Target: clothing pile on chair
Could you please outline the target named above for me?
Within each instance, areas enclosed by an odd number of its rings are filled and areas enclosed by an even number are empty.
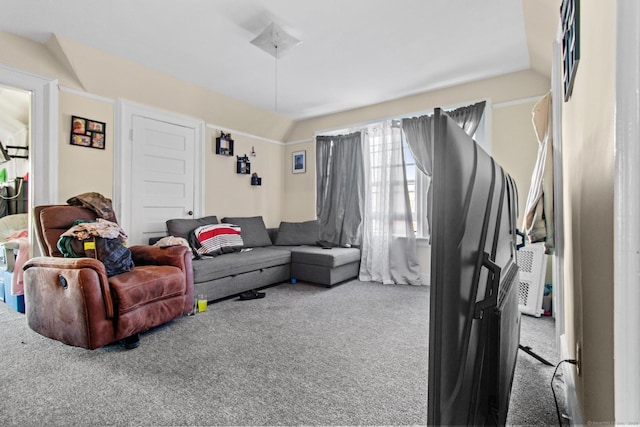
[[[112,207],[112,201],[101,194],[96,192],[87,192],[73,197],[67,200],[67,204],[74,206],[79,206],[87,208],[95,212],[97,217],[105,219],[112,222],[117,223],[116,215]]]
[[[76,221],[72,227],[61,235],[57,243],[58,250],[67,258],[91,257],[100,260],[105,266],[108,277],[130,271],[134,266],[130,251],[125,245],[128,236],[117,223],[115,214],[112,208],[111,200],[98,193],[85,193],[67,200],[68,204],[87,208],[95,211],[98,217],[95,221]]]

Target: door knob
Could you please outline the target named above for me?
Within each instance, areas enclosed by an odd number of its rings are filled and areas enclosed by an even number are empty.
[[[186,213],[190,216],[193,216],[193,211],[190,210]]]

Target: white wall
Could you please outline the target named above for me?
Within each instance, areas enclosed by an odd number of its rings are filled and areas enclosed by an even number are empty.
[[[615,2],[604,2],[596,0],[582,0],[580,18],[581,33],[580,46],[580,59],[571,98],[562,105],[562,131],[565,257],[565,329],[569,355],[575,357],[576,343],[582,347],[582,374],[576,377],[576,385],[585,423],[614,423],[614,322],[613,249],[615,149],[615,51],[616,13]]]

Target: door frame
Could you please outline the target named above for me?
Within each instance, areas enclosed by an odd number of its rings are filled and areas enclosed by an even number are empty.
[[[204,121],[153,108],[121,99],[117,99],[115,105],[114,182],[114,197],[113,204],[120,226],[125,230],[130,229],[132,215],[131,190],[133,159],[131,145],[127,143],[132,141],[133,115],[147,118],[193,129],[195,136],[194,156],[196,155],[194,177],[194,205],[193,209],[195,218],[203,216],[204,204],[204,151],[205,125]]]
[[[565,269],[564,248],[564,211],[563,182],[562,117],[563,90],[562,85],[562,67],[561,26],[559,26],[556,38],[553,43],[552,74],[551,78],[552,94],[552,112],[553,172],[554,238],[554,249],[552,259],[552,281],[553,285],[552,300],[553,315],[555,319],[555,341],[557,349],[561,349],[561,338],[565,333],[564,286],[564,273]]]
[[[637,404],[640,393],[640,366],[637,359],[640,351],[640,337],[637,332],[640,322],[640,278],[637,271],[640,260],[640,242],[637,237],[640,232],[640,197],[637,189],[640,178],[640,149],[638,142],[640,135],[640,124],[638,120],[640,113],[640,99],[637,94],[640,89],[640,63],[636,55],[629,55],[629,52],[637,52],[640,47],[640,29],[637,24],[640,19],[640,4],[634,1],[617,0],[616,8],[615,121],[615,172],[614,195],[614,321],[614,345],[615,422],[636,424],[640,418],[640,408]]]
[[[58,127],[59,104],[58,99],[58,80],[38,75],[6,66],[0,64],[0,84],[28,91],[32,94],[31,104],[29,162],[28,207],[58,203],[58,142],[59,138]],[[31,218],[29,214],[28,228],[31,255],[39,255],[40,253]]]

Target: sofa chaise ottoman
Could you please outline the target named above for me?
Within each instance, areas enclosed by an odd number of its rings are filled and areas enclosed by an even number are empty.
[[[331,247],[305,246],[291,247],[291,278],[304,281],[321,284],[330,287],[336,284],[358,276],[360,263],[360,250],[356,248]]]

